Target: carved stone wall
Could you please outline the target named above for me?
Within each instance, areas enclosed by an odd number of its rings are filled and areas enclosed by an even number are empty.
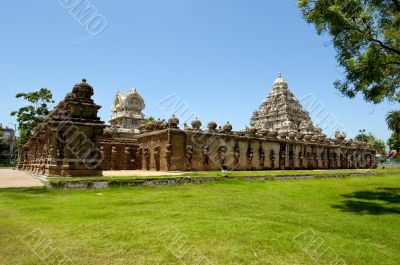
[[[364,143],[358,142],[323,141],[317,142],[306,142],[302,140],[284,139],[254,135],[242,135],[238,133],[214,132],[195,130],[181,130],[174,128],[169,128],[163,130],[142,134],[138,137],[140,148],[143,152],[142,165],[142,170],[183,171],[212,171],[224,169],[231,170],[268,170],[301,169],[332,169],[355,168],[375,168],[375,150],[366,147]],[[157,168],[157,164],[162,165]]]
[[[101,136],[100,140],[101,144],[101,149],[103,161],[101,166],[103,170],[133,170],[141,168],[141,162],[139,158],[137,158],[138,145],[138,141],[135,137],[135,134],[129,133],[111,133],[105,130],[105,133]]]
[[[39,174],[50,176],[102,176],[101,166],[100,135],[102,134],[104,126],[97,113],[101,106],[95,104],[91,98],[93,95],[93,88],[82,79],[82,82],[75,85],[70,93],[50,113],[44,122],[35,128],[32,135],[27,144],[20,146],[19,151],[19,159],[18,168]]]

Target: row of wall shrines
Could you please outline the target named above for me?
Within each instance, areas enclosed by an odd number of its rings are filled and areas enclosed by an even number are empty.
[[[139,170],[176,171],[252,170],[312,169],[376,168],[375,151],[361,142],[346,141],[343,139],[306,141],[277,136],[260,136],[256,134],[246,134],[222,130],[218,131],[214,130],[203,131],[198,128],[180,130],[177,125],[179,121],[175,118],[152,130],[141,130],[141,134],[127,133],[115,133],[107,129],[97,115],[100,106],[96,105],[91,98],[93,94],[93,88],[84,80],[74,86],[72,92],[67,95],[48,116],[44,123],[36,127],[28,143],[19,147],[18,169],[48,176],[101,176],[103,170]]]
[[[227,170],[239,170],[243,171],[250,170],[319,169],[375,168],[375,151],[352,144],[347,145],[315,143],[278,139],[271,139],[252,136],[241,136],[228,134],[198,131],[185,131],[177,129],[166,129],[166,130],[140,135],[138,154],[142,170],[181,171],[204,171]]]

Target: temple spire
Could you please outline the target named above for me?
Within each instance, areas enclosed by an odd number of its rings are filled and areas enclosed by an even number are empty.
[[[312,131],[313,127],[311,119],[308,113],[303,108],[290,90],[287,83],[284,79],[281,72],[279,73],[267,97],[263,101],[258,111],[255,111],[251,120],[251,125],[258,129],[264,128],[267,129],[274,129],[278,130],[291,128],[289,129],[299,130],[302,124],[308,130]]]

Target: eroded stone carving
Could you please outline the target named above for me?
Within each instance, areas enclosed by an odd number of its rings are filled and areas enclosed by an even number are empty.
[[[209,147],[208,145],[204,145],[202,149],[203,159],[203,163],[204,165],[208,165],[209,163]]]
[[[186,145],[185,157],[186,157],[185,161],[188,172],[189,171],[191,170],[192,159],[193,155],[193,146],[189,145]]]

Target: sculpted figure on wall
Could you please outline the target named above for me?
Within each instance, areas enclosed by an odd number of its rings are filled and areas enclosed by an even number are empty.
[[[144,158],[145,162],[146,169],[149,170],[150,170],[151,157],[151,153],[149,148],[145,148],[143,151]]]
[[[218,151],[220,163],[221,168],[224,169],[226,166],[225,160],[226,160],[227,147],[225,146],[221,146]]]
[[[166,160],[169,167],[171,165],[172,151],[172,146],[171,144],[167,144],[166,147]]]
[[[274,166],[276,158],[274,150],[272,150],[270,151],[270,155],[271,169],[275,168],[274,167]]]
[[[208,165],[209,163],[209,147],[208,145],[204,145],[202,149],[203,157],[203,163],[204,165]]]
[[[286,152],[282,147],[279,154],[279,168],[283,170],[284,168],[285,170],[286,158]]]
[[[187,170],[190,171],[191,169],[192,160],[193,154],[193,146],[189,145],[186,146],[185,157],[185,161]]]
[[[263,149],[261,145],[259,149],[259,154],[260,164],[261,168],[264,168],[265,162],[265,154]]]
[[[250,167],[251,166],[253,159],[254,154],[253,151],[252,146],[251,148],[250,143],[248,149],[247,153],[247,157],[249,162]]]
[[[157,146],[153,149],[153,155],[155,163],[156,169],[158,172],[160,169],[160,148],[161,147]]]
[[[239,168],[240,164],[240,149],[238,145],[236,145],[234,149],[234,164],[235,168]]]

